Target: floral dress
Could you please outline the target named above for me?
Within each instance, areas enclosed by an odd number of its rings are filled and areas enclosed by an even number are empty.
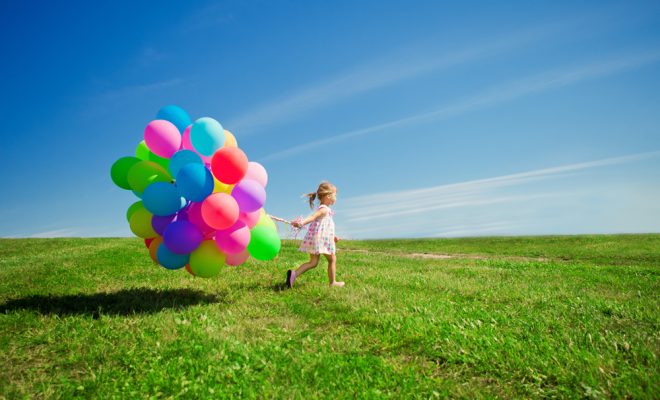
[[[299,248],[300,251],[312,254],[335,254],[336,251],[334,239],[335,235],[335,226],[332,217],[334,215],[334,211],[325,205],[320,205],[318,209],[327,208],[329,212],[324,216],[310,223],[306,234]]]

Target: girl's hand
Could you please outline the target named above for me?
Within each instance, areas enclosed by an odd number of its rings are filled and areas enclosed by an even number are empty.
[[[302,227],[302,223],[301,222],[296,220],[297,221],[292,221],[291,225],[296,228],[300,228]]]
[[[337,243],[340,239],[336,236],[334,236],[334,242]]]

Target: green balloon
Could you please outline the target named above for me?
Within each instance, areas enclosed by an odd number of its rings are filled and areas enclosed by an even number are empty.
[[[143,140],[137,145],[135,153],[136,157],[140,159],[141,160],[149,160],[149,155],[150,151],[146,144],[144,140]]]
[[[162,167],[166,170],[168,171],[169,169],[169,160],[168,158],[164,158],[157,155],[150,151],[148,156],[148,160],[154,162]]]
[[[142,207],[135,210],[129,222],[130,228],[133,233],[137,236],[143,238],[152,238],[158,236],[152,226],[152,219],[153,215],[147,211],[144,207]]]
[[[206,278],[210,278],[217,275],[224,264],[225,266],[226,257],[220,250],[214,240],[205,240],[190,255],[189,264],[191,269],[195,276]]]
[[[130,188],[139,194],[141,194],[147,186],[154,182],[172,182],[172,176],[161,166],[151,161],[140,161],[133,165],[128,172],[128,181],[130,185]]]
[[[132,190],[128,179],[128,173],[131,168],[141,160],[135,157],[122,157],[113,164],[111,168],[111,178],[114,183],[119,187],[123,189]]]
[[[128,208],[126,215],[127,221],[131,222],[130,221],[131,217],[135,212],[136,211],[141,208],[144,208],[142,201],[138,201],[134,203]]]
[[[251,237],[247,248],[250,255],[257,260],[266,261],[274,259],[279,253],[281,246],[281,240],[276,229],[274,229],[266,225],[256,226],[251,230]]]

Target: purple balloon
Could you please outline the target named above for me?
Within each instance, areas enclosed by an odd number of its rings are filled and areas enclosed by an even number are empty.
[[[163,242],[171,252],[178,254],[188,254],[195,250],[201,243],[203,239],[202,232],[191,222],[184,220],[178,220],[169,224],[165,230],[163,236]]]
[[[171,215],[165,216],[158,216],[154,215],[152,218],[152,226],[154,230],[158,235],[163,236],[166,229],[169,224],[175,221],[188,220],[187,210],[182,210],[177,213]]]
[[[233,187],[231,194],[237,202],[240,210],[244,212],[252,212],[262,208],[266,200],[266,193],[264,187],[259,182],[249,179],[244,179]]]
[[[166,216],[158,216],[154,215],[152,218],[152,226],[155,232],[159,235],[163,235],[167,226],[172,222],[176,220],[177,214],[174,214]]]

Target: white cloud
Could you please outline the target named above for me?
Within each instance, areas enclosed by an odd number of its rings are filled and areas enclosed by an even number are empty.
[[[410,55],[411,51],[399,50],[387,58],[382,58],[368,65],[358,66],[353,70],[322,83],[295,92],[286,97],[265,104],[231,120],[228,125],[244,132],[295,117],[308,110],[336,102],[345,98],[390,85],[428,73],[446,69],[478,60],[516,48],[537,42],[557,32],[564,31],[576,21],[564,21],[561,25],[557,24],[516,31],[504,36],[496,38],[489,37],[482,43],[463,50],[439,54],[428,44],[424,49],[418,49]]]
[[[549,71],[502,85],[495,86],[471,97],[438,108],[432,111],[418,114],[403,118],[386,122],[369,127],[332,135],[325,138],[289,148],[260,158],[259,162],[271,162],[275,160],[282,159],[319,147],[401,126],[417,123],[441,120],[460,115],[485,107],[492,106],[528,95],[578,83],[586,80],[598,78],[656,62],[660,59],[660,51],[656,50],[630,56],[602,61],[587,65],[556,71]]]
[[[342,221],[340,236],[353,237],[372,237],[392,234],[399,237],[414,236],[457,236],[478,235],[482,233],[517,233],[514,229],[524,229],[552,217],[554,207],[572,207],[593,195],[600,196],[596,189],[575,190],[575,188],[547,189],[546,181],[552,179],[561,182],[585,170],[643,161],[660,157],[660,151],[656,151],[566,165],[489,178],[404,191],[384,192],[344,199],[338,212]],[[438,226],[450,226],[439,230]],[[543,181],[543,185],[532,186]]]
[[[80,237],[80,232],[78,228],[63,228],[54,230],[40,232],[29,235],[28,237],[33,238],[47,238],[70,237]]]

